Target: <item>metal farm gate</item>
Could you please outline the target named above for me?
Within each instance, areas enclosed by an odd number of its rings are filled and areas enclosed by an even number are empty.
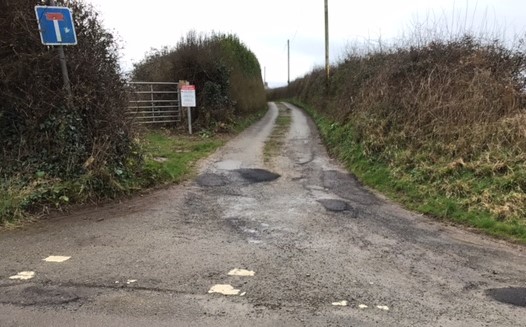
[[[161,124],[176,123],[181,121],[181,112],[179,94],[178,83],[174,82],[128,82],[129,92],[129,99],[128,114],[134,123],[141,124]]]

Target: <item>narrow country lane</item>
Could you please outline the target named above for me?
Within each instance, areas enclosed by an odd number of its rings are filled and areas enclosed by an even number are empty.
[[[313,124],[301,110],[287,104],[292,120],[281,155],[264,161],[263,148],[278,115],[278,107],[271,102],[267,116],[201,163],[198,177],[193,181],[119,203],[80,211],[36,223],[18,230],[0,232],[0,326],[500,326],[525,326],[526,307],[498,302],[498,298],[525,305],[526,269],[525,249],[446,225],[407,211],[366,189],[328,157]]]

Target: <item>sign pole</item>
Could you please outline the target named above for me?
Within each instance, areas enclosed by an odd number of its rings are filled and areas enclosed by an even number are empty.
[[[72,95],[71,90],[70,82],[67,68],[66,59],[63,47],[61,44],[58,48],[58,52],[59,56],[61,69],[63,78],[64,86],[70,97]]]
[[[189,134],[192,135],[192,124],[191,111],[191,107],[187,107],[188,124]]]
[[[57,49],[59,57],[62,74],[64,86],[64,87],[71,98],[72,92],[71,94],[71,89],[69,77],[64,49],[62,45],[59,45]],[[50,4],[51,6],[55,6],[56,5],[56,1],[54,0],[50,0]]]

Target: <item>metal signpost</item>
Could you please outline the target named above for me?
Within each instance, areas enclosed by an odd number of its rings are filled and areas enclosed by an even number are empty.
[[[58,50],[64,83],[65,88],[70,92],[70,85],[63,45],[77,45],[77,39],[71,9],[65,7],[49,6],[35,6],[35,11],[39,28],[42,43],[45,45],[58,45]],[[54,4],[53,0],[50,4]]]
[[[182,85],[180,90],[181,96],[180,98],[181,102],[181,106],[187,108],[189,134],[192,134],[191,115],[191,107],[196,107],[196,100],[195,85]]]

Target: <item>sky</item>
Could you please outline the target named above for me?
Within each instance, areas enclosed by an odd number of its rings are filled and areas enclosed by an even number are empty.
[[[324,0],[267,0],[263,1],[237,0],[161,0],[135,1],[86,0],[99,12],[104,26],[118,36],[123,47],[121,63],[124,70],[128,71],[153,48],[173,46],[190,31],[201,33],[219,32],[236,34],[257,56],[266,80],[271,88],[287,84],[287,40],[290,40],[290,77],[291,81],[306,74],[314,68],[324,65]],[[469,29],[511,39],[526,32],[526,0],[328,0],[329,10],[330,57],[332,64],[343,58],[353,44],[382,42],[389,43],[422,28],[422,25],[439,25],[441,30],[455,31]]]

